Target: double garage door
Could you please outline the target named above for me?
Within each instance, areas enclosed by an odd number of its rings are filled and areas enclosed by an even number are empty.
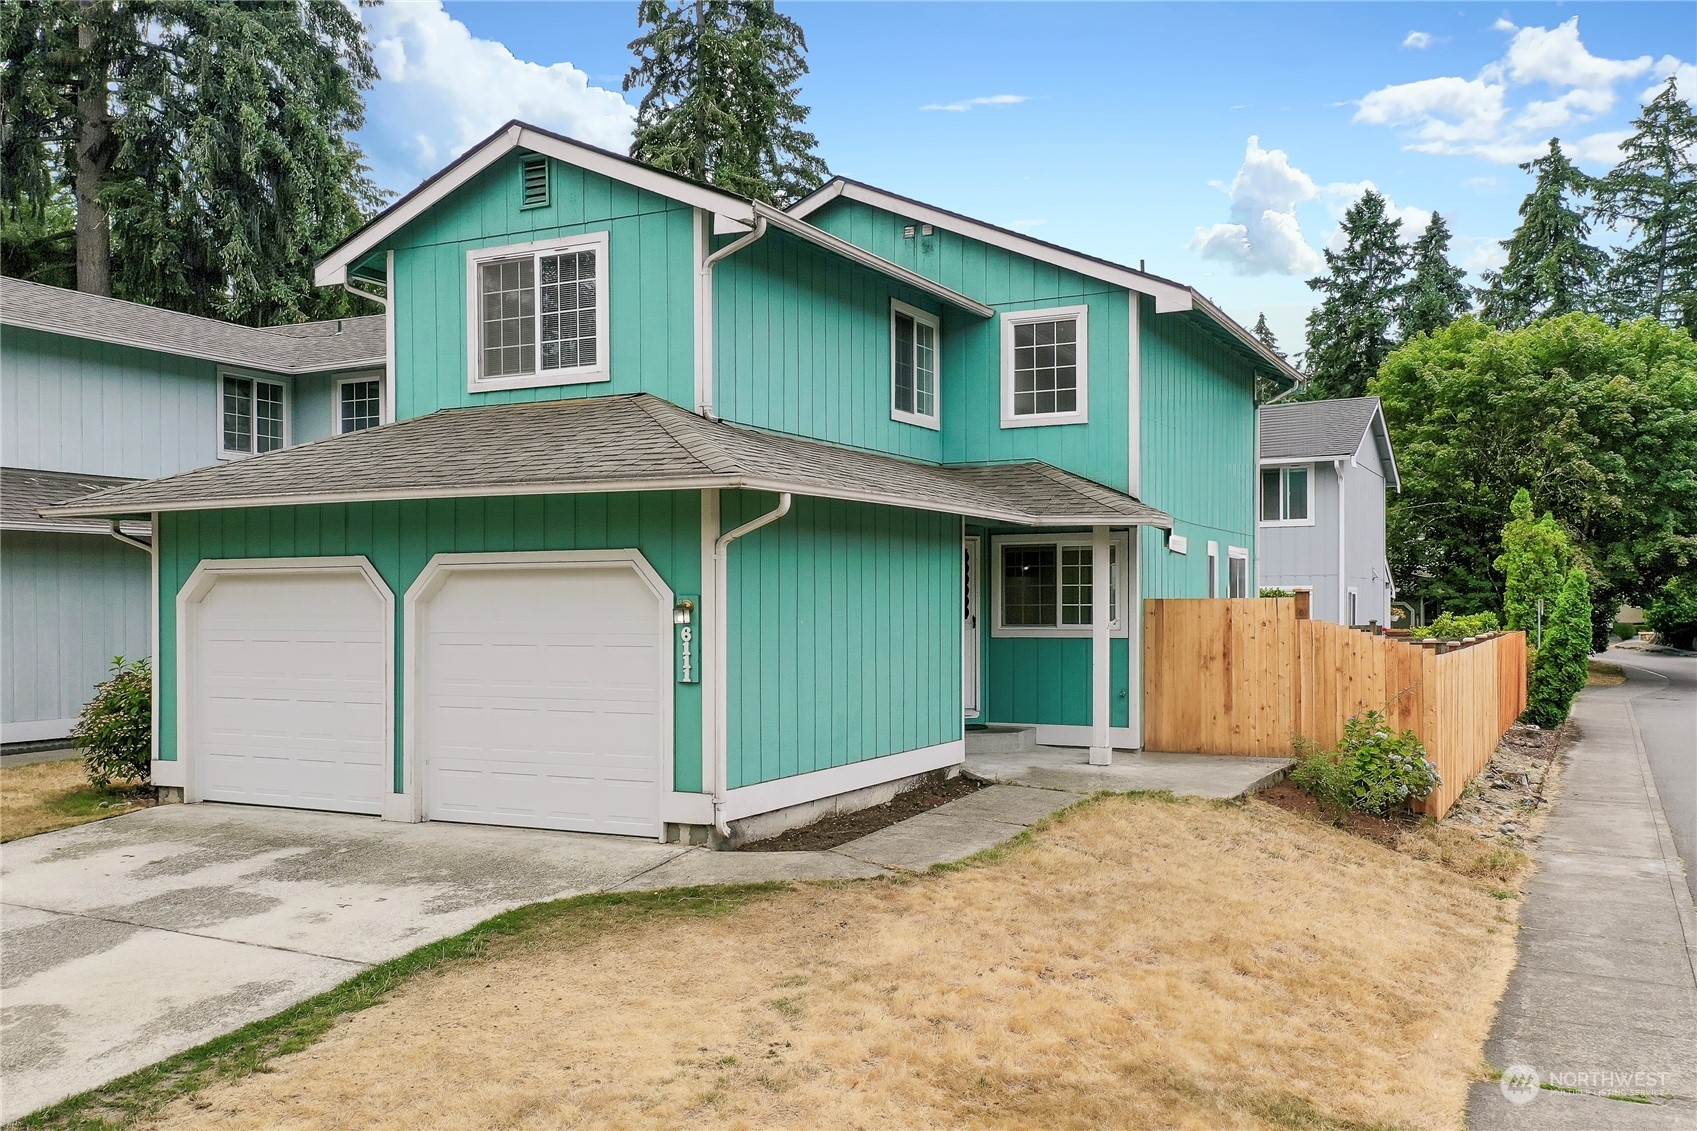
[[[668,717],[661,695],[669,692],[669,631],[656,590],[633,565],[619,562],[528,563],[462,562],[432,570],[413,594],[405,680],[413,783],[428,819],[652,836],[659,834],[659,783]],[[380,814],[393,790],[390,601],[366,569],[344,568],[221,570],[193,604],[187,661],[196,796],[200,799]]]

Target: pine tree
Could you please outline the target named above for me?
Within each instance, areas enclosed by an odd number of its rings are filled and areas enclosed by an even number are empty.
[[[1256,338],[1274,354],[1281,359],[1287,358],[1286,353],[1279,348],[1279,344],[1275,334],[1267,323],[1264,312],[1260,312],[1252,332]]]
[[[1440,214],[1434,212],[1425,230],[1413,245],[1410,254],[1411,277],[1404,291],[1398,314],[1398,321],[1402,339],[1406,340],[1420,333],[1431,333],[1448,325],[1468,310],[1470,303],[1469,290],[1464,283],[1465,271],[1451,264],[1447,255],[1451,237],[1448,227]]]
[[[1479,294],[1481,318],[1503,329],[1517,328],[1535,320],[1592,309],[1609,260],[1605,252],[1587,242],[1591,227],[1581,204],[1597,182],[1575,167],[1562,152],[1558,139],[1551,138],[1548,153],[1519,167],[1535,175],[1534,187],[1520,206],[1521,223],[1511,238],[1501,244],[1507,253],[1507,263],[1500,271],[1486,272]]]
[[[638,59],[623,81],[625,91],[645,86],[630,154],[638,161],[782,207],[818,187],[829,174],[825,162],[814,153],[818,139],[802,128],[811,111],[799,102],[799,79],[807,73],[805,33],[794,20],[777,12],[771,0],[639,0],[638,23],[646,31],[629,45]]]
[[[1327,274],[1308,280],[1309,287],[1325,296],[1308,317],[1306,360],[1309,382],[1307,396],[1316,399],[1361,396],[1395,345],[1391,332],[1408,252],[1399,239],[1400,221],[1388,216],[1384,197],[1370,189],[1345,212],[1342,228],[1346,244],[1341,252],[1326,251]]]
[[[1544,601],[1543,619],[1548,620],[1575,555],[1570,536],[1547,510],[1541,518],[1535,518],[1530,492],[1522,486],[1515,494],[1510,505],[1511,518],[1502,531],[1503,553],[1492,565],[1504,575],[1503,622],[1507,630],[1524,630],[1535,644],[1541,623],[1538,602]]]
[[[1622,160],[1596,187],[1596,215],[1609,224],[1627,223],[1633,241],[1619,252],[1609,274],[1609,290],[1621,313],[1627,317],[1648,317],[1697,327],[1697,116],[1688,102],[1678,96],[1676,81],[1670,77],[1665,88],[1645,107],[1634,123],[1635,133],[1621,144]]]
[[[287,3],[190,3],[177,0],[39,0],[0,5],[0,151],[5,203],[42,217],[68,192],[74,205],[75,278],[80,290],[259,324],[348,312],[348,295],[314,289],[310,275],[316,258],[347,236],[381,200],[350,137],[364,122],[363,93],[377,77],[358,14],[340,0],[293,0]]]
[[[1555,727],[1567,719],[1574,698],[1587,681],[1589,658],[1592,646],[1592,613],[1588,576],[1582,567],[1574,566],[1567,572],[1546,626],[1543,646],[1535,653],[1526,719],[1544,728]]]

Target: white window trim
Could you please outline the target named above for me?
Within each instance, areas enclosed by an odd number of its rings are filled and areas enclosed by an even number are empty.
[[[391,422],[388,418],[386,380],[383,371],[371,371],[337,378],[333,384],[330,435],[344,435],[349,433],[343,429],[341,412],[342,390],[346,385],[377,380],[379,388],[378,426]]]
[[[292,447],[292,393],[291,382],[276,375],[221,367],[217,372],[215,400],[216,446],[217,458],[222,461],[231,461],[247,459],[260,454],[257,450],[257,431],[253,435],[256,450],[248,452],[232,451],[224,447],[224,381],[227,377],[267,383],[279,386],[282,392],[283,422],[283,436],[281,450]]]
[[[1298,467],[1306,468],[1307,506],[1307,518],[1299,520],[1282,519],[1272,520],[1261,518],[1262,500],[1262,489],[1260,473],[1256,479],[1256,502],[1258,524],[1262,527],[1298,527],[1315,525],[1315,491],[1316,465],[1312,463],[1280,463],[1262,465],[1260,472],[1277,471],[1280,476],[1281,511],[1285,494],[1284,475],[1289,469]]]
[[[890,305],[890,372],[891,418],[896,421],[940,431],[941,399],[941,337],[940,319],[932,313],[892,298]],[[903,314],[913,319],[915,323],[929,326],[933,333],[933,405],[936,411],[933,415],[902,411],[896,407],[895,394],[896,342],[895,319],[898,314]],[[915,371],[917,405],[917,367]]]
[[[1244,597],[1251,597],[1257,595],[1254,579],[1250,574],[1248,562],[1249,553],[1246,547],[1228,546],[1228,553],[1226,587],[1226,596],[1231,597],[1231,562],[1240,560],[1245,563],[1244,567],[1245,589]]]
[[[474,249],[466,253],[466,313],[468,389],[472,393],[492,391],[585,384],[610,380],[610,335],[608,313],[611,265],[607,254],[608,231],[602,231],[550,239]],[[485,261],[529,256],[536,258],[551,252],[577,251],[586,249],[597,250],[597,362],[594,366],[547,370],[489,378],[481,377],[481,308],[477,269]],[[532,312],[537,321],[535,356],[539,367],[541,358],[540,301]],[[534,279],[541,279],[539,265]]]
[[[1207,541],[1206,548],[1207,570],[1208,574],[1207,585],[1207,597],[1214,600],[1220,596],[1219,577],[1219,544],[1215,541]]]
[[[1057,568],[1059,548],[1065,546],[1091,548],[1092,536],[1088,530],[1078,533],[1006,535],[992,536],[990,563],[992,586],[992,609],[991,636],[997,638],[1054,638],[1089,639],[1092,635],[1092,625],[1045,626],[1009,626],[1004,623],[1002,548],[1006,546],[1050,545],[1057,547]],[[1125,614],[1130,578],[1129,574],[1130,544],[1127,534],[1115,532],[1110,538],[1115,560],[1114,570],[1121,615],[1109,625],[1110,636],[1124,638],[1130,635],[1129,621]]]
[[[1001,370],[1002,382],[1001,427],[1006,428],[1080,424],[1088,423],[1088,305],[1069,306],[1011,312],[1004,312],[1001,317]],[[1013,411],[1014,363],[1014,328],[1021,324],[1074,317],[1077,322],[1077,406],[1075,412],[1034,415],[1015,415]]]

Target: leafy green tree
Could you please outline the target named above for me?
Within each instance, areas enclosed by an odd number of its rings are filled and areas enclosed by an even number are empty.
[[[1586,571],[1576,566],[1568,571],[1555,604],[1542,646],[1535,654],[1526,718],[1542,727],[1554,727],[1566,720],[1574,698],[1587,682],[1589,656],[1592,650],[1592,608]]]
[[[1412,246],[1409,255],[1410,278],[1403,292],[1397,315],[1402,340],[1406,340],[1419,333],[1430,333],[1450,324],[1470,307],[1470,292],[1464,281],[1466,270],[1453,265],[1447,257],[1452,235],[1442,216],[1434,212],[1425,230]]]
[[[1539,622],[1538,602],[1543,599],[1547,618],[1575,556],[1570,537],[1550,513],[1535,517],[1530,493],[1523,487],[1516,491],[1510,505],[1511,518],[1502,531],[1503,554],[1494,561],[1493,566],[1504,578],[1504,625],[1509,630],[1525,630],[1534,641]]]
[[[814,153],[818,140],[803,128],[810,111],[799,102],[799,79],[807,73],[805,33],[793,19],[776,11],[772,0],[639,0],[637,21],[644,32],[629,45],[638,60],[624,78],[623,89],[646,88],[639,105],[637,126],[630,152],[634,159],[745,196],[782,206],[817,188],[829,174],[825,162]]]
[[[1646,608],[1646,624],[1661,636],[1663,643],[1687,649],[1697,646],[1697,571],[1670,580],[1665,584]]]
[[[1617,253],[1609,275],[1610,293],[1622,312],[1630,317],[1649,317],[1697,328],[1697,116],[1688,102],[1678,96],[1676,81],[1670,77],[1666,86],[1643,110],[1634,123],[1635,133],[1621,144],[1622,161],[1596,185],[1596,214],[1607,223],[1627,225],[1631,241]]]
[[[363,212],[381,203],[351,136],[363,123],[363,93],[377,77],[358,15],[340,0],[292,0],[286,3],[201,3],[189,0],[31,0],[0,5],[0,153],[6,202],[42,214],[68,190],[75,201],[76,286],[85,291],[257,324],[348,312],[348,296],[312,287],[312,263],[362,222]]]
[[[1646,320],[1613,327],[1597,316],[1574,314],[1513,331],[1496,331],[1471,317],[1404,344],[1388,360],[1372,389],[1382,400],[1401,472],[1402,490],[1388,499],[1388,548],[1394,577],[1437,608],[1471,613],[1502,608],[1502,577],[1492,569],[1503,521],[1519,488],[1534,484],[1541,504],[1571,533],[1593,570],[1603,640],[1619,603],[1644,604],[1668,578],[1689,571],[1697,559],[1697,343],[1686,333]]]
[[[1367,384],[1395,346],[1392,334],[1396,303],[1406,266],[1406,250],[1399,240],[1400,221],[1389,216],[1383,196],[1370,189],[1346,211],[1343,221],[1344,248],[1339,252],[1325,251],[1327,274],[1308,280],[1308,287],[1324,296],[1308,317],[1305,360],[1310,381],[1306,395],[1316,399],[1364,396]]]
[[[1582,201],[1594,190],[1596,182],[1573,165],[1561,150],[1558,138],[1551,138],[1547,154],[1519,166],[1535,176],[1534,186],[1519,208],[1521,223],[1510,239],[1501,243],[1508,256],[1504,268],[1484,274],[1485,287],[1479,290],[1480,316],[1488,323],[1510,330],[1540,319],[1591,309],[1608,264],[1607,253],[1587,242],[1591,230]]]

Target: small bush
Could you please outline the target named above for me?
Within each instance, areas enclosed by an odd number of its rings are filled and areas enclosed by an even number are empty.
[[[1362,716],[1352,717],[1345,723],[1345,734],[1337,752],[1327,753],[1303,738],[1295,742],[1296,764],[1290,776],[1293,784],[1314,796],[1321,808],[1337,820],[1349,809],[1383,817],[1431,794],[1441,782],[1441,776],[1413,731],[1391,732],[1382,713],[1372,710]]]
[[[1429,625],[1412,628],[1410,634],[1413,639],[1428,639],[1451,640],[1477,636],[1500,630],[1500,625],[1494,613],[1487,611],[1482,613],[1466,615],[1444,612]]]
[[[1286,589],[1274,587],[1264,587],[1259,590],[1259,596],[1262,598],[1289,598],[1295,595],[1293,591]]]
[[[1660,590],[1645,611],[1646,627],[1660,635],[1662,643],[1681,648],[1697,647],[1697,575],[1672,578]]]
[[[69,738],[84,754],[85,769],[90,782],[99,789],[109,789],[114,781],[138,780],[145,785],[151,778],[151,668],[147,658],[129,663],[121,655],[113,660],[110,679],[96,687],[94,696],[82,710]]]
[[[1568,716],[1573,698],[1587,683],[1592,631],[1588,577],[1582,568],[1574,567],[1569,573],[1546,626],[1543,645],[1537,652],[1532,665],[1528,708],[1524,717],[1542,728],[1559,726]]]

